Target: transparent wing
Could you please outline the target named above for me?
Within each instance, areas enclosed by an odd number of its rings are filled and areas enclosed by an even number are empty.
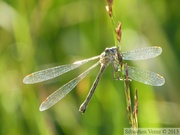
[[[160,47],[155,46],[151,47],[148,47],[134,50],[125,52],[122,52],[122,56],[123,60],[143,60],[152,58],[156,57],[161,54],[162,50],[162,48]]]
[[[96,67],[99,63],[99,60],[97,63],[92,66],[84,72],[77,77],[67,83],[53,93],[48,97],[47,98],[41,105],[39,109],[41,110],[39,111],[43,111],[48,109],[63,98],[64,97],[80,82],[89,72],[91,70]]]
[[[155,86],[160,86],[164,84],[165,83],[165,79],[160,75],[156,73],[149,71],[134,67],[128,66],[128,77],[139,82],[150,85]]]
[[[99,57],[100,56],[97,56],[87,59],[79,61],[74,62],[73,64],[69,64],[55,67],[51,68],[50,68],[36,72],[33,73],[28,75],[23,79],[23,83],[27,84],[31,84],[40,82],[48,80],[54,78],[63,74],[80,66],[92,60],[98,59]]]

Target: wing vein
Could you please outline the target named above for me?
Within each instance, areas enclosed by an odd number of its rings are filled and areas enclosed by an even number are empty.
[[[80,82],[90,71],[91,70],[96,67],[99,63],[99,60],[98,62],[85,71],[77,77],[67,83],[61,87],[49,96],[47,98],[41,105],[40,107],[40,111],[42,111],[46,110],[62,99],[64,97]]]

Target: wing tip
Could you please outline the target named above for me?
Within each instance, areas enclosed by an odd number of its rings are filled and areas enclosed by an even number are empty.
[[[39,108],[39,112],[40,110],[41,112],[46,110],[46,109],[40,106]]]
[[[158,48],[159,54],[159,56],[162,52],[162,48],[159,46],[154,46],[157,50]]]
[[[49,98],[47,97],[41,104],[39,108],[39,109],[41,112],[46,110],[50,108],[52,105],[49,106],[47,103],[47,102]]]
[[[159,86],[161,86],[165,84],[165,78],[162,76],[158,74],[158,75],[161,79],[161,83],[159,83]]]
[[[23,83],[26,84],[31,84],[29,80],[29,77],[33,75],[31,74],[27,75],[25,78],[24,76]]]
[[[157,73],[158,79],[156,82],[157,83],[152,86],[161,86],[165,84],[165,78],[162,76],[158,74]]]
[[[48,108],[44,106],[44,102],[40,105],[39,110],[40,111],[42,111],[40,112],[47,110]]]

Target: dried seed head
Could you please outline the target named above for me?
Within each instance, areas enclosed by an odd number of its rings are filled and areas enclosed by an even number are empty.
[[[107,11],[110,17],[112,17],[112,6],[107,5],[106,8]]]
[[[106,0],[108,5],[111,6],[113,5],[113,0]]]
[[[112,17],[112,10],[113,0],[106,0],[107,2],[107,4],[106,9],[110,17]]]
[[[137,116],[138,114],[138,90],[136,88],[135,99],[135,112]]]
[[[118,22],[118,25],[116,29],[115,30],[118,42],[120,43],[122,34],[121,27],[121,22]]]

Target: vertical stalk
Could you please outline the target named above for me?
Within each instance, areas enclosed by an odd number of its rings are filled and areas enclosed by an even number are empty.
[[[134,131],[137,131],[138,125],[138,92],[136,88],[134,99],[134,107],[132,108],[130,88],[129,86],[130,84],[128,74],[128,68],[127,64],[119,63],[121,65],[120,68],[121,79],[123,80],[124,84],[125,93],[127,108],[127,115],[129,123],[131,127]],[[116,24],[113,13],[113,7],[112,9],[113,1],[114,0],[106,0],[107,2],[107,4],[106,9],[111,20],[113,28],[113,33],[114,37],[115,45],[119,47],[119,48],[121,52],[121,48],[120,43],[122,34],[121,29],[121,22],[118,22],[116,26]],[[135,132],[135,135],[137,135],[137,132]]]

